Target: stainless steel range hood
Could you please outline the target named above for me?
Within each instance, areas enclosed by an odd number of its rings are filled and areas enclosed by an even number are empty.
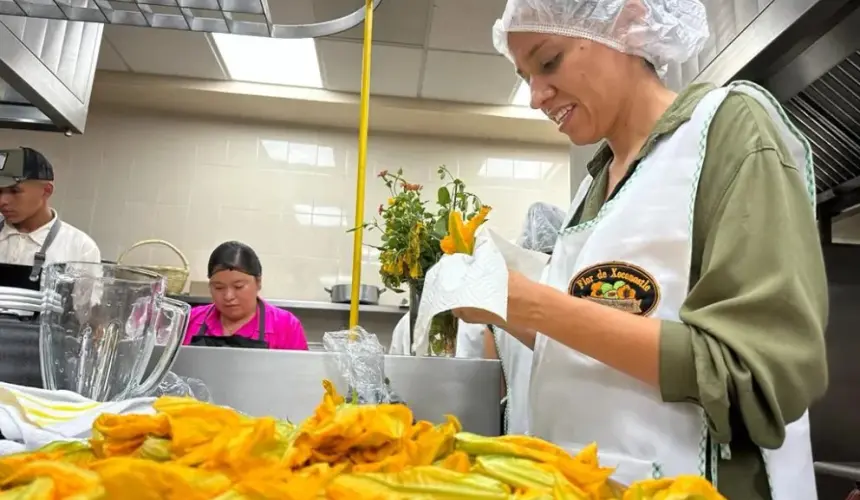
[[[752,22],[701,71],[695,80],[722,84],[735,79],[753,80],[769,89],[783,104],[790,117],[807,137],[813,148],[820,217],[831,217],[860,202],[860,52],[860,3],[856,0],[774,0],[769,3]]]
[[[5,16],[0,16],[0,128],[18,128],[68,133],[83,133],[92,85],[103,28],[101,24]]]
[[[813,147],[820,221],[860,212],[860,51],[860,0],[704,0],[708,11],[712,36],[701,55],[693,61],[671,68],[667,78],[671,87],[680,88],[691,82],[709,82],[721,85],[737,79],[752,80],[770,90],[783,104],[790,117],[807,137]]]
[[[121,1],[97,0],[0,0],[0,128],[18,128],[83,134],[104,24],[203,32],[228,33],[280,38],[313,38],[332,35],[352,28],[364,22],[365,12],[363,6],[342,17],[309,24],[276,24],[271,18],[267,0],[125,0]],[[373,0],[373,9],[377,8],[383,0]]]

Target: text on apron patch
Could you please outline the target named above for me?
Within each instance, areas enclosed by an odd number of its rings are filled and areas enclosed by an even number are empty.
[[[656,309],[660,299],[660,289],[654,278],[647,271],[630,263],[615,261],[611,261],[590,266],[576,274],[570,282],[568,289],[570,295],[634,314],[646,316]]]

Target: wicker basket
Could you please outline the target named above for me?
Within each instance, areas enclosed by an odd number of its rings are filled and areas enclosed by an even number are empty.
[[[157,239],[139,241],[122,253],[117,260],[117,264],[122,264],[123,259],[133,250],[139,247],[149,245],[160,245],[168,247],[176,253],[182,261],[184,267],[153,265],[143,266],[136,266],[159,274],[165,277],[167,281],[167,293],[171,295],[178,295],[182,293],[184,289],[189,276],[189,262],[185,255],[174,245],[166,241]]]

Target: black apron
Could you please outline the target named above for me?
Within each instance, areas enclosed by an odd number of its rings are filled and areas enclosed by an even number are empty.
[[[254,348],[257,349],[268,349],[269,345],[265,340],[265,309],[261,300],[257,300],[258,327],[258,334],[257,339],[246,338],[240,335],[208,335],[208,330],[206,322],[208,318],[208,313],[198,331],[192,338],[190,345],[197,346],[222,347]]]
[[[32,266],[9,264],[0,264],[0,286],[4,286],[32,290],[39,290],[41,283],[41,274],[46,258],[46,252],[55,239],[61,226],[62,222],[57,218],[51,227],[41,247],[35,254]],[[0,232],[5,225],[5,220],[0,220]]]
[[[39,388],[43,388],[40,363],[38,314],[28,317],[0,316],[0,343],[3,347],[0,353],[0,381],[20,385]],[[47,250],[54,241],[61,226],[61,221],[56,219],[40,249],[34,256],[33,266],[0,263],[0,286],[37,291],[41,288],[41,276]],[[5,225],[5,221],[0,218],[0,231]]]

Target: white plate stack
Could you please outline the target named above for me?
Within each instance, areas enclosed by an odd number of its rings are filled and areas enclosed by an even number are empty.
[[[48,301],[42,292],[19,288],[5,287],[0,286],[0,315],[8,315],[22,317],[30,317],[43,311],[47,306],[61,310],[59,302],[55,297],[54,300]]]

